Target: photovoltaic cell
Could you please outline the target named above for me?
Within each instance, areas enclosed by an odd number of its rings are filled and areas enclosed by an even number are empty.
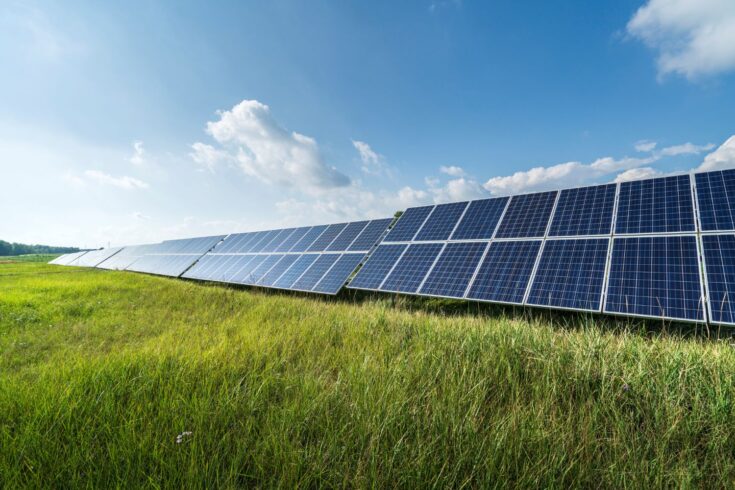
[[[379,240],[393,220],[391,217],[386,219],[372,220],[368,224],[358,236],[348,249],[350,251],[369,251]]]
[[[292,266],[274,283],[274,287],[284,289],[290,289],[301,276],[313,263],[319,256],[314,254],[300,255]]]
[[[313,252],[320,252],[325,251],[332,242],[342,231],[347,225],[347,223],[342,223],[338,224],[334,224],[330,225],[308,249],[308,251]]]
[[[470,202],[470,203],[461,221],[451,238],[455,240],[478,239],[491,239],[509,199],[507,196],[501,198],[486,199]]]
[[[393,270],[382,285],[380,289],[384,291],[395,292],[403,292],[414,293],[421,284],[424,278],[442,249],[444,245],[439,243],[430,243],[426,244],[414,244],[409,247],[398,262]]]
[[[404,251],[408,246],[404,244],[396,244],[392,245],[386,244],[377,247],[349,285],[351,288],[368,289],[377,289],[385,279],[387,275],[401,256]]]
[[[342,287],[363,259],[364,255],[360,253],[354,254],[346,253],[341,256],[327,273],[322,278],[312,291],[328,294],[337,294]]]
[[[469,243],[451,243],[447,244],[420,290],[420,294],[459,298],[463,297],[470,282],[488,244],[487,242],[473,242]]]
[[[525,294],[541,243],[540,239],[531,241],[519,241],[493,242],[490,246],[475,279],[470,288],[467,298],[476,300],[522,304]]]
[[[113,256],[121,250],[121,247],[95,250],[90,251],[79,256],[75,259],[71,261],[69,265],[83,267],[95,267],[102,262]]]
[[[547,240],[544,245],[541,256],[526,304],[583,310],[601,311],[601,298],[609,245],[609,238],[591,239]]]
[[[447,240],[456,226],[464,211],[468,204],[467,202],[460,202],[458,203],[442,204],[435,207],[414,239],[416,241],[424,241]]]
[[[340,254],[325,254],[319,255],[316,260],[296,282],[293,286],[293,289],[305,291],[311,291],[332,266],[339,258]]]
[[[709,303],[710,320],[715,323],[735,324],[735,235],[729,234],[725,235],[702,235],[703,254],[705,261]]]
[[[544,237],[557,194],[557,191],[539,193],[513,196],[496,233],[496,238],[521,238]]]
[[[272,253],[285,241],[286,241],[295,230],[296,229],[290,228],[292,229],[286,229],[280,230],[271,241],[260,249],[260,253]]]
[[[402,214],[394,226],[383,241],[390,242],[411,241],[435,206],[425,206],[423,207],[409,208]]]
[[[328,225],[321,225],[313,227],[305,234],[303,238],[296,243],[291,249],[290,252],[305,252],[312,244],[318,238],[322,235],[328,227]]]
[[[361,221],[349,223],[326,249],[328,251],[344,251],[348,249],[350,245],[365,227],[368,223],[368,221]]]
[[[284,255],[258,283],[258,285],[265,286],[272,286],[280,277],[301,255]]]
[[[239,267],[229,269],[226,273],[223,273],[223,282],[229,282],[243,284],[247,284],[250,280],[252,272],[264,261],[270,256],[267,255],[254,255],[248,260],[244,260],[239,264]]]
[[[282,230],[270,230],[260,234],[260,238],[247,247],[247,252],[254,253],[258,253],[262,251]]]
[[[695,230],[691,188],[689,175],[676,176],[638,181],[624,182],[620,186],[615,234],[624,234],[692,232]]]
[[[560,193],[549,232],[549,236],[609,235],[611,231],[612,219],[617,184],[603,185],[563,190]]]
[[[263,277],[283,256],[278,254],[271,255],[268,255],[257,267],[253,268],[247,276],[241,278],[242,283],[250,285],[257,285]]]
[[[704,310],[702,298],[696,238],[692,236],[649,236],[647,237],[618,237],[614,239],[605,307],[606,312],[699,321],[704,320]]]
[[[735,230],[735,169],[695,174],[700,227],[702,231],[726,231]]]
[[[309,227],[301,227],[303,228],[298,228],[287,238],[273,251],[278,252],[289,252],[293,246],[301,240],[304,236],[311,228]]]

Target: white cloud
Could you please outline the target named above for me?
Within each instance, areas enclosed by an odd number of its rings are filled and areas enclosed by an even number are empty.
[[[151,218],[151,217],[140,212],[134,212],[133,215],[134,218],[141,220],[150,220]]]
[[[699,171],[709,171],[718,170],[735,167],[735,134],[729,138],[719,147],[714,151],[706,156],[703,162],[697,169]]]
[[[145,152],[142,141],[135,141],[132,143],[133,149],[133,155],[129,158],[130,163],[134,165],[139,166],[143,164],[145,160],[144,159]]]
[[[149,187],[148,184],[138,179],[132,177],[126,176],[115,177],[100,171],[92,170],[88,170],[83,173],[87,179],[95,182],[101,185],[107,185],[116,187],[121,189],[130,190],[145,189]]]
[[[348,186],[351,180],[335,168],[325,163],[314,139],[296,132],[289,132],[272,117],[269,107],[256,100],[244,100],[228,111],[219,112],[219,120],[207,123],[207,131],[227,152],[245,173],[266,183],[293,187],[312,193],[317,193],[330,189]]]
[[[643,140],[636,142],[635,147],[636,151],[641,152],[650,152],[656,148],[657,144],[655,141],[644,140]]]
[[[708,151],[714,148],[715,144],[695,145],[689,142],[684,144],[671,146],[662,149],[659,153],[662,156],[673,156],[697,154],[703,153],[704,151]]]
[[[439,170],[440,170],[440,172],[451,176],[460,177],[465,175],[465,172],[462,167],[456,166],[441,166]]]
[[[85,187],[86,183],[82,178],[70,172],[68,172],[62,176],[62,180],[67,184],[72,187],[78,189]]]
[[[210,145],[198,142],[191,145],[193,152],[188,155],[198,164],[208,171],[213,172],[216,167],[220,162],[233,160],[229,153],[225,151],[217,149]]]
[[[431,186],[429,190],[432,193],[434,202],[439,203],[449,202],[470,200],[488,197],[488,193],[479,182],[471,178],[462,177],[450,180],[441,186]]]
[[[352,140],[352,144],[359,153],[362,164],[361,170],[366,174],[371,175],[391,175],[390,168],[386,165],[384,157],[373,150],[368,143],[356,140]]]
[[[650,167],[643,167],[626,170],[615,177],[614,182],[621,182],[659,177],[663,175],[661,172]]]
[[[647,4],[639,8],[627,25],[627,32],[658,52],[657,61],[659,75],[663,76],[672,73],[680,74],[690,79],[729,71],[735,68],[735,2],[731,0],[650,0]]]

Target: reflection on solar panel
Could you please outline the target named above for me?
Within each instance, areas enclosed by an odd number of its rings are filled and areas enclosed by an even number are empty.
[[[350,288],[360,289],[377,290],[385,279],[387,275],[392,269],[408,246],[404,244],[385,244],[378,247],[371,255],[368,261],[359,271],[356,276],[350,283]]]
[[[321,252],[326,250],[327,248],[345,228],[347,224],[345,222],[340,224],[336,224],[330,225],[308,249],[309,252]]]
[[[284,255],[263,277],[257,284],[261,286],[272,286],[291,266],[301,255]]]
[[[531,238],[544,237],[558,191],[546,192],[516,196],[512,197],[496,235],[497,238]]]
[[[560,192],[559,198],[549,232],[549,236],[610,235],[616,190],[616,184],[605,185],[564,190]]]
[[[295,283],[301,276],[313,263],[320,255],[315,254],[307,254],[296,256],[298,257],[294,264],[285,271],[281,277],[274,282],[274,287],[282,289],[291,289]]]
[[[735,169],[697,174],[695,176],[700,227],[702,231],[724,231],[735,230]]]
[[[312,290],[313,292],[317,292],[329,294],[335,294],[340,290],[357,267],[364,258],[364,254],[358,253],[348,253],[342,255],[331,268],[322,278]]]
[[[429,214],[433,211],[434,206],[425,206],[423,207],[411,208],[405,211],[400,217],[395,225],[383,241],[390,242],[411,241],[423,224]]]
[[[468,204],[467,202],[460,202],[458,203],[444,204],[436,206],[423,225],[415,239],[417,241],[428,241],[445,240],[449,238]]]
[[[224,236],[213,236],[197,238],[165,241],[159,244],[148,246],[143,255],[129,265],[126,270],[173,277],[179,277],[201,257],[224,238]]]
[[[448,243],[420,290],[420,294],[448,297],[462,298],[487,246],[487,242],[474,242],[470,243]]]
[[[615,234],[624,234],[694,232],[695,228],[690,179],[689,175],[676,176],[638,181],[624,182],[620,186]]]
[[[423,280],[441,251],[444,244],[430,243],[426,244],[411,244],[383,283],[380,289],[384,291],[413,293],[417,291]]]
[[[509,199],[506,196],[501,198],[485,199],[470,202],[464,216],[451,237],[455,240],[480,239],[491,239]]]
[[[391,218],[370,221],[360,234],[350,246],[347,250],[351,251],[369,251],[377,244],[394,219]]]
[[[649,236],[647,237],[615,237],[613,244],[610,274],[605,306],[605,312],[613,313],[685,320],[704,321],[704,307],[701,287],[698,255],[695,236]]]
[[[516,304],[522,304],[541,243],[540,239],[531,241],[498,241],[491,244],[467,295],[471,299]]]
[[[66,254],[52,261],[56,265],[61,265],[66,266],[73,265],[73,262],[77,260],[88,252],[82,251],[80,252]]]
[[[298,290],[307,291],[311,291],[321,279],[329,270],[339,258],[339,254],[322,254],[317,259],[301,276],[294,284],[291,288]]]
[[[735,235],[729,234],[721,235],[702,235],[702,241],[708,296],[708,305],[710,316],[710,321],[714,323],[735,324]]]
[[[142,257],[152,245],[137,245],[135,246],[129,246],[125,247],[119,252],[113,256],[99,264],[96,266],[99,268],[111,270],[125,270],[133,263]]]
[[[581,310],[600,311],[604,278],[609,245],[609,238],[591,239],[546,240],[526,304]]]
[[[83,267],[95,267],[112,256],[119,252],[123,248],[117,247],[119,248],[112,248],[96,250],[93,250],[79,256],[68,265]]]

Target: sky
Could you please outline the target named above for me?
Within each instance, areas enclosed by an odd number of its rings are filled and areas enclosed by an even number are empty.
[[[691,171],[735,167],[735,4],[732,0],[486,1],[459,0],[359,1],[194,1],[58,2],[8,0],[0,5],[0,240],[91,248],[152,242],[167,239],[384,217],[411,206],[617,181]]]

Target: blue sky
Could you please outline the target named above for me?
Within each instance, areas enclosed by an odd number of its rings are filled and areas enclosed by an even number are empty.
[[[657,0],[492,2],[439,0],[397,2],[277,1],[265,2],[76,2],[4,2],[0,8],[0,169],[1,239],[92,247],[156,241],[160,239],[387,216],[413,205],[564,187],[735,165],[733,110],[735,106],[735,3],[730,0]]]

